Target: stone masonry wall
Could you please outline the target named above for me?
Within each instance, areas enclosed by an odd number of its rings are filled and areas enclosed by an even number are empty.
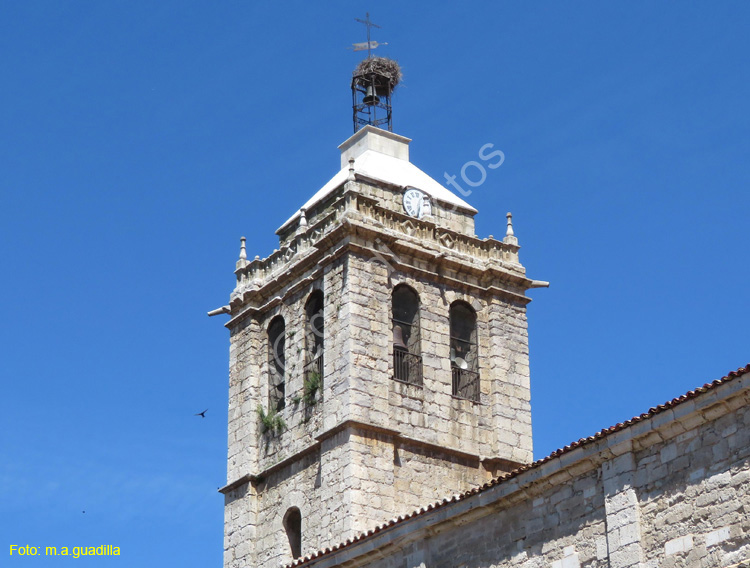
[[[329,425],[334,425],[342,420],[348,395],[346,384],[349,361],[347,354],[348,344],[344,331],[349,311],[343,288],[347,264],[343,260],[328,266],[323,274],[284,302],[277,305],[258,318],[248,317],[231,330],[230,361],[229,440],[228,483],[245,474],[259,472],[314,443],[314,436],[322,428],[325,416]],[[278,314],[285,319],[286,387],[286,407],[279,413],[287,425],[282,435],[262,434],[257,408],[259,404],[268,413],[268,324]],[[303,371],[305,360],[305,302],[316,288],[324,291],[325,345],[323,388],[316,396],[316,404],[310,405],[304,402]]]
[[[288,244],[264,260],[238,261],[237,286],[231,298],[228,479],[225,494],[225,567],[277,566],[291,560],[291,550],[282,522],[289,507],[299,507],[302,517],[302,550],[306,552],[333,544],[448,493],[464,491],[520,463],[531,461],[528,352],[525,313],[525,272],[517,260],[517,248],[496,241],[475,239],[472,215],[433,204],[434,217],[420,224],[402,214],[401,191],[364,182],[348,182],[341,195],[333,195],[317,210],[308,211],[308,228],[294,228],[279,236]],[[401,282],[419,293],[423,386],[396,382],[393,370],[391,294]],[[479,402],[452,396],[451,381],[449,307],[459,299],[476,310],[480,395]],[[323,291],[325,326],[324,382],[314,401],[305,400],[305,303],[315,290]],[[268,324],[279,315],[285,322],[285,407],[278,413],[285,426],[278,431],[264,430],[258,408],[269,414]],[[382,237],[400,251],[397,270],[375,255]]]
[[[260,385],[258,378],[261,372],[261,359],[257,356],[262,346],[260,324],[256,321],[248,318],[231,330],[230,349],[229,390],[228,466],[227,477],[229,483],[243,475],[249,465],[256,462],[258,458],[257,452],[258,446],[257,417],[255,406],[260,399]]]
[[[427,502],[431,502],[448,494],[465,491],[490,477],[481,467],[479,461],[449,456],[424,447],[397,440],[386,434],[380,434],[360,430],[350,440],[353,459],[352,477],[352,513],[354,534],[361,533],[393,518],[410,512]]]
[[[523,500],[515,499],[472,522],[457,522],[434,536],[408,544],[402,550],[378,560],[379,554],[372,554],[365,563],[355,565],[373,568],[454,568],[465,567],[570,568],[574,566],[605,567],[606,532],[603,497],[600,492],[593,491],[597,484],[597,471],[592,471],[579,478],[576,483],[564,486],[553,485]]]
[[[493,449],[493,455],[506,456],[514,462],[529,463],[533,460],[530,389],[529,346],[525,306],[494,297],[488,305],[488,325],[489,329],[488,350],[493,356],[488,359],[489,374],[493,379],[489,384],[490,393],[489,398],[492,416],[492,427],[496,436]]]
[[[456,457],[449,459],[422,447],[400,442],[389,435],[356,429],[346,429],[323,441],[319,448],[271,473],[256,484],[246,484],[226,496],[227,514],[233,528],[227,533],[228,550],[225,565],[231,568],[249,566],[279,566],[292,560],[283,522],[284,515],[292,507],[298,507],[302,516],[302,554],[338,543],[341,538],[350,538],[396,516],[408,513],[421,504],[451,493],[466,491],[490,475],[480,467],[479,462]]]
[[[489,456],[525,463],[531,460],[532,452],[527,331],[524,306],[513,304],[506,299],[477,296],[435,281],[414,278],[373,259],[352,255],[349,266],[352,353],[354,357],[350,382],[351,396],[346,418],[398,430],[404,435],[442,447],[452,448],[476,455]],[[421,352],[423,364],[423,387],[404,385],[393,380],[391,297],[394,288],[401,283],[411,286],[420,297]],[[455,300],[463,300],[474,308],[477,314],[478,352],[481,396],[479,403],[451,396],[451,380],[449,307]]]
[[[325,414],[333,417],[328,423],[336,424],[340,421],[348,396],[345,382],[348,375],[347,341],[340,341],[348,314],[345,298],[346,261],[340,260],[326,267],[323,273],[284,302],[272,307],[260,317],[247,317],[231,329],[230,364],[228,484],[246,476],[258,474],[316,445],[315,436],[321,431]],[[350,459],[338,445],[328,440],[317,450],[259,483],[245,483],[225,495],[225,567],[276,565],[289,548],[282,525],[285,501],[293,502],[301,511],[308,544],[313,533],[316,546],[345,533],[345,484],[343,460]],[[268,411],[268,323],[277,315],[283,315],[286,327],[286,407],[279,413],[287,427],[281,432],[263,432],[257,410],[258,404]],[[305,361],[304,326],[306,301],[314,289],[323,289],[324,295],[325,331],[325,365],[322,392],[317,392],[315,405],[303,401],[303,368]],[[322,478],[333,487],[320,489]],[[338,503],[327,503],[328,498],[338,499]],[[326,460],[317,458],[322,450]],[[326,516],[317,514],[326,509]]]
[[[750,416],[750,372],[733,381],[654,416],[565,453],[483,491],[395,525],[340,550],[304,563],[304,567],[441,568],[737,568],[750,565]]]
[[[667,443],[655,445],[636,454],[637,467],[634,479],[639,499],[645,568],[669,568],[686,566],[722,566],[750,557],[750,418],[750,408],[744,406],[699,429],[690,430],[678,435]]]
[[[227,495],[226,567],[246,565],[275,566],[292,558],[282,523],[289,506],[299,507],[303,521],[303,550],[307,551],[330,545],[442,495],[465,490],[502,471],[497,465],[480,464],[479,455],[519,461],[531,457],[531,439],[523,429],[530,425],[525,309],[506,300],[477,297],[435,282],[417,280],[401,272],[390,272],[384,263],[350,254],[328,266],[325,271],[257,317],[247,317],[232,329],[230,380],[229,482],[276,467],[268,477],[232,491]],[[423,388],[393,381],[391,303],[392,289],[401,282],[414,287],[421,299],[421,349],[424,366]],[[478,403],[452,396],[449,351],[449,305],[459,298],[476,308],[482,400]],[[268,411],[267,325],[277,314],[284,317],[286,328],[286,406],[280,413],[287,427],[283,432],[263,432],[257,412],[258,403]],[[314,289],[323,289],[325,321],[325,368],[322,391],[313,406],[303,401],[304,329],[305,303]],[[348,420],[385,429],[386,435],[348,429],[330,438],[325,434]]]

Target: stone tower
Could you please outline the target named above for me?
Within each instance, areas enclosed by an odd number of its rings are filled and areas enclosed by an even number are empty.
[[[532,459],[526,305],[528,288],[547,284],[528,279],[518,259],[519,248],[508,218],[508,233],[502,241],[478,238],[474,232],[475,209],[409,162],[409,139],[367,125],[341,145],[341,170],[278,229],[280,248],[264,259],[247,260],[244,239],[235,272],[236,284],[229,305],[214,312],[229,313],[231,331],[228,452],[228,484],[221,490],[225,497],[225,568],[278,567],[305,553],[342,542],[387,520],[476,485]]]

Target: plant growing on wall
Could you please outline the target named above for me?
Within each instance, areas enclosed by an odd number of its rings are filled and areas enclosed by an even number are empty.
[[[261,405],[259,404],[256,410],[260,419],[262,428],[262,433],[269,431],[276,435],[281,432],[287,427],[285,422],[279,413],[273,409],[269,410],[267,414]]]
[[[317,403],[316,395],[321,385],[321,375],[316,371],[311,371],[308,376],[304,381],[303,389],[304,391],[303,399],[308,406],[311,406]]]

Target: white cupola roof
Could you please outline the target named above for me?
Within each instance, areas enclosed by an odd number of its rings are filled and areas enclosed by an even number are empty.
[[[409,145],[411,139],[368,125],[358,131],[338,147],[341,152],[341,169],[276,231],[280,233],[299,217],[302,210],[308,210],[346,182],[349,176],[349,160],[354,158],[354,172],[374,180],[405,187],[409,186],[419,189],[434,199],[463,210],[471,214],[478,213],[475,209],[409,161]]]

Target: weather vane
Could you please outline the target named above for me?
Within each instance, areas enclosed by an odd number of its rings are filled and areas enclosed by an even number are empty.
[[[370,19],[369,12],[367,12],[365,21],[359,18],[355,18],[356,21],[365,25],[367,29],[367,42],[353,44],[351,48],[354,51],[362,51],[367,49],[369,59],[371,56],[371,50],[376,48],[380,45],[387,45],[387,43],[380,43],[371,40],[371,28],[373,27],[381,29],[381,27],[373,23]]]

